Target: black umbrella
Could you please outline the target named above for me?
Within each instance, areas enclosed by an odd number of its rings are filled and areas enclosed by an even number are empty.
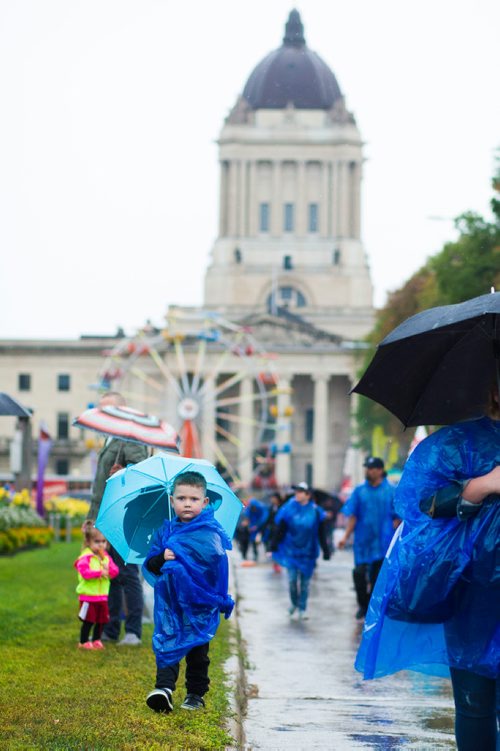
[[[0,415],[5,416],[31,417],[31,411],[23,406],[15,399],[4,392],[0,392]]]
[[[500,336],[500,292],[494,292],[457,304],[433,308],[412,316],[397,327],[381,342],[371,363],[353,391],[368,397],[386,407],[406,426],[451,424],[460,420],[477,418],[485,414],[490,390],[495,379],[499,380]]]

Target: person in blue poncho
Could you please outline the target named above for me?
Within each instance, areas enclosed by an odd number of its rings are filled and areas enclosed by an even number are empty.
[[[249,544],[251,544],[253,549],[254,560],[258,561],[258,547],[259,543],[262,539],[262,534],[269,517],[269,507],[264,503],[255,498],[250,498],[242,515],[242,521],[246,522],[245,529],[246,535],[241,544],[242,559],[246,560]]]
[[[366,481],[362,484],[357,486],[343,508],[343,513],[348,519],[344,536],[339,542],[339,548],[343,549],[354,531],[354,560],[353,579],[358,606],[356,619],[363,619],[367,612],[370,596],[394,532],[395,518],[393,505],[394,499],[394,488],[386,479],[384,462],[380,457],[368,456],[364,462]]]
[[[296,492],[278,511],[275,518],[275,531],[271,546],[274,561],[288,569],[289,591],[291,603],[289,613],[292,618],[297,611],[300,620],[307,619],[306,613],[309,585],[321,547],[324,560],[329,560],[331,555],[327,537],[327,514],[312,501],[312,490],[305,481],[291,487]]]
[[[402,669],[411,669],[435,675],[451,675],[456,711],[455,732],[459,751],[494,751],[499,748],[500,662],[500,419],[498,392],[494,390],[489,416],[441,428],[418,445],[408,460],[396,493],[395,510],[404,521],[396,533],[379,576],[370,604],[356,666],[368,678],[380,677]]]
[[[146,704],[156,712],[169,713],[173,708],[172,696],[178,676],[180,658],[186,658],[186,685],[187,695],[180,708],[197,711],[205,706],[203,698],[209,687],[209,642],[215,635],[219,622],[219,613],[229,617],[235,604],[228,594],[228,569],[227,550],[231,549],[231,542],[222,527],[216,520],[208,498],[205,478],[199,472],[187,471],[176,476],[172,490],[171,501],[176,518],[165,522],[154,538],[143,565],[144,576],[154,587],[154,623],[153,646],[157,663],[156,687],[147,697]]]

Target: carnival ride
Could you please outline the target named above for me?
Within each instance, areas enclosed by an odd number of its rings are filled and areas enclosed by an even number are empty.
[[[133,335],[119,340],[112,348],[104,352],[104,361],[95,387],[99,392],[119,390],[130,404],[171,422],[179,432],[181,439],[181,454],[198,458],[204,455],[222,468],[233,483],[241,483],[241,465],[251,466],[251,483],[271,487],[275,484],[273,447],[276,443],[277,435],[291,415],[291,410],[280,415],[277,404],[280,388],[276,357],[260,344],[252,328],[228,320],[218,314],[197,309],[188,311],[170,310],[164,329],[159,329],[148,323]]]

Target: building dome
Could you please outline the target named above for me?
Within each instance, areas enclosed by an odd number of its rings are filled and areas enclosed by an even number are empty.
[[[253,110],[262,109],[283,109],[290,105],[298,109],[320,109],[329,110],[342,95],[335,76],[326,63],[314,52],[306,46],[303,25],[298,11],[292,10],[287,21],[282,46],[269,54],[255,67],[246,84],[243,93],[243,98]]]

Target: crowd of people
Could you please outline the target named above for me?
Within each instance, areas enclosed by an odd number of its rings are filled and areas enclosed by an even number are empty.
[[[354,566],[352,574],[357,607],[356,618],[367,621],[356,665],[370,679],[407,667],[445,676],[450,670],[456,708],[456,734],[459,751],[495,750],[498,734],[500,612],[498,556],[500,477],[500,412],[497,389],[493,389],[489,414],[480,419],[439,429],[417,447],[407,462],[397,490],[388,482],[383,459],[372,455],[365,459],[365,481],[356,487],[345,504],[337,495],[316,490],[303,480],[293,485],[285,498],[275,492],[268,497],[247,499],[235,536],[243,561],[271,560],[275,572],[287,571],[290,618],[307,619],[309,586],[320,554],[328,561],[334,552],[334,529],[342,518],[338,549],[345,549],[353,536]],[[229,618],[234,604],[228,592],[228,551],[233,544],[215,518],[202,473],[187,472],[178,476],[170,494],[174,518],[165,522],[152,541],[142,571],[155,590],[153,647],[157,663],[156,684],[145,700],[152,711],[170,713],[181,659],[186,659],[186,694],[182,709],[201,710],[209,687],[209,643],[217,631],[220,613]],[[126,564],[92,522],[97,517],[106,479],[121,468],[146,458],[144,447],[109,438],[100,454],[89,519],[83,527],[84,545],[77,562],[80,630],[79,649],[103,649],[105,640],[131,646],[141,644],[142,585],[138,566]],[[124,637],[118,642],[123,606],[126,614]],[[120,394],[107,394],[107,403],[123,404]]]

